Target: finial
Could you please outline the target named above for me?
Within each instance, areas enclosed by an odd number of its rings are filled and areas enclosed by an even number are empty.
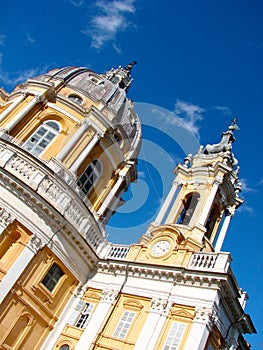
[[[132,68],[136,63],[137,65],[137,61],[133,60],[135,61],[133,61],[127,65],[124,69],[129,72],[130,72]]]
[[[236,123],[238,119],[237,118],[233,118],[233,119],[230,126],[229,126],[228,130],[232,130],[230,131],[234,130],[238,130],[239,132],[240,129]]]

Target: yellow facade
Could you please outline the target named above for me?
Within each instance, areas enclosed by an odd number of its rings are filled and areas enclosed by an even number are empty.
[[[32,234],[21,224],[19,222],[15,221],[5,229],[1,235],[0,240],[0,282],[3,277],[8,271],[16,259],[22,251],[29,240]]]
[[[19,279],[14,285],[11,292],[5,299],[0,308],[0,340],[3,349],[32,349],[32,343],[34,349],[38,349],[47,335],[53,327],[70,297],[77,285],[77,281],[48,248],[43,248],[32,260]],[[50,268],[55,263],[62,267],[64,273],[55,289],[51,292],[42,284],[43,280]]]
[[[54,70],[21,84],[10,94],[0,89],[0,329],[0,349],[9,350],[214,350],[233,345],[242,350],[247,350],[242,334],[255,332],[253,324],[244,311],[246,295],[237,284],[230,268],[231,254],[221,252],[222,241],[234,211],[242,202],[239,196],[237,167],[231,149],[235,125],[233,122],[218,145],[209,145],[194,156],[190,155],[174,169],[175,177],[172,187],[157,216],[137,243],[127,246],[114,245],[106,240],[105,224],[122,203],[122,196],[131,182],[137,179],[136,163],[141,141],[141,127],[132,102],[125,96],[131,82],[130,73],[133,63],[124,68],[113,69],[103,74],[97,74],[86,68],[68,67]]]

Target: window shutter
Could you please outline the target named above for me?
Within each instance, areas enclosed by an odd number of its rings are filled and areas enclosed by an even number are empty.
[[[69,319],[68,324],[73,325],[74,325],[85,304],[85,303],[83,300],[79,300],[79,301],[71,315]]]

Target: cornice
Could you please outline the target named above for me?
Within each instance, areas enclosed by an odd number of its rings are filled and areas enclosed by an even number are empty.
[[[173,283],[195,287],[199,287],[201,288],[206,287],[217,288],[222,285],[222,281],[226,281],[228,278],[228,273],[222,273],[207,271],[203,272],[181,267],[169,267],[158,265],[129,262],[127,261],[100,260],[98,264],[98,272],[104,274],[118,276],[127,275],[131,277],[148,280],[153,280],[162,282]]]
[[[48,203],[40,196],[26,185],[6,172],[2,169],[0,169],[0,184],[9,192],[16,196],[18,199],[23,201],[37,216],[44,221],[46,225],[50,227],[52,231],[52,235],[50,236],[45,232],[41,234],[40,230],[36,228],[36,231],[43,242],[43,246],[41,247],[47,246],[59,255],[60,251],[58,233],[65,239],[76,247],[81,254],[87,258],[87,263],[91,265],[90,267],[95,268],[98,260],[98,256],[96,251],[83,235],[76,230],[53,206]],[[23,216],[17,211],[11,213],[13,219],[16,218],[27,226],[26,221],[30,220],[30,218],[21,217]],[[90,225],[91,229],[92,225]]]

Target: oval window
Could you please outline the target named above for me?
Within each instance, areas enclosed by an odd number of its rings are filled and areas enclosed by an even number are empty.
[[[77,104],[82,104],[83,101],[82,98],[77,95],[73,94],[69,95],[68,98],[74,102],[79,103]]]

